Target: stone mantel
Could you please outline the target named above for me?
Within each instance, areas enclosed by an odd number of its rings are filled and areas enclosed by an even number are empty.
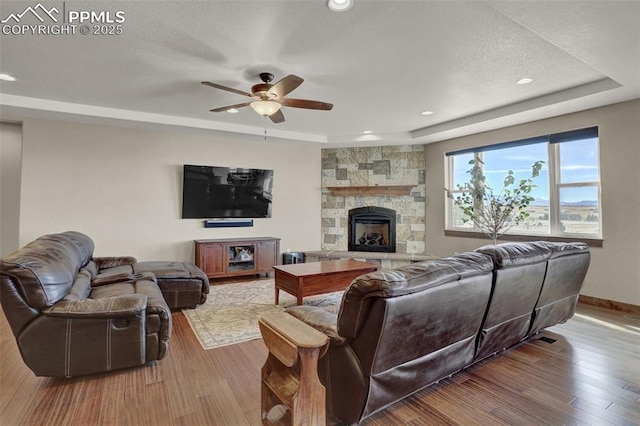
[[[374,186],[332,186],[326,188],[332,196],[356,196],[379,195],[410,195],[411,191],[416,185],[376,185]]]

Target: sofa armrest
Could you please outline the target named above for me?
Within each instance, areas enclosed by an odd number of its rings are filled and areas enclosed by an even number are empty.
[[[92,259],[95,263],[97,267],[98,271],[103,269],[115,267],[125,265],[132,265],[137,263],[137,258],[130,256],[121,256],[119,257],[93,257]]]
[[[125,318],[133,316],[139,316],[144,313],[147,307],[147,296],[139,294],[131,294],[99,299],[62,300],[43,311],[44,315],[52,317],[77,318]]]
[[[309,325],[315,329],[323,333],[329,337],[331,346],[339,346],[346,343],[346,339],[338,334],[337,329],[337,314],[326,310],[320,307],[301,305],[303,306],[296,306],[286,309],[286,312],[290,314]]]

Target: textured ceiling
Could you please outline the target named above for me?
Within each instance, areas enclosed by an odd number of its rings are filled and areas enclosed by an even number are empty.
[[[16,76],[17,82],[0,82],[2,119],[17,119],[32,116],[85,120],[121,120],[169,124],[261,135],[266,127],[271,136],[341,145],[392,143],[423,143],[628,100],[640,97],[640,2],[580,1],[533,2],[427,1],[388,1],[358,0],[352,9],[343,13],[331,12],[322,0],[272,1],[228,1],[116,2],[41,2],[45,6],[68,10],[123,11],[126,17],[121,35],[0,35],[0,72]],[[209,113],[209,109],[246,101],[242,96],[202,86],[203,79],[247,91],[259,81],[257,73],[271,71],[277,79],[293,73],[306,79],[289,97],[320,100],[335,104],[330,112],[283,108],[285,123],[273,124],[246,107],[237,114]],[[2,19],[38,2],[1,2],[0,15]],[[524,76],[535,80],[526,86],[514,84]],[[433,110],[433,115],[421,116],[422,110]]]

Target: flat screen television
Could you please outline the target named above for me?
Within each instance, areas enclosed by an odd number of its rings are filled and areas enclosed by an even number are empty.
[[[192,165],[183,165],[183,188],[182,219],[247,218],[271,218],[272,202],[273,170]]]

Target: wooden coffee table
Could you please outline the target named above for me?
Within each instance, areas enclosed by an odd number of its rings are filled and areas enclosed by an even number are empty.
[[[273,266],[275,277],[275,304],[279,304],[279,290],[283,290],[297,298],[297,304],[301,306],[303,297],[333,292],[346,289],[353,279],[361,275],[378,270],[378,265],[356,260],[348,259],[346,260],[326,261]]]

